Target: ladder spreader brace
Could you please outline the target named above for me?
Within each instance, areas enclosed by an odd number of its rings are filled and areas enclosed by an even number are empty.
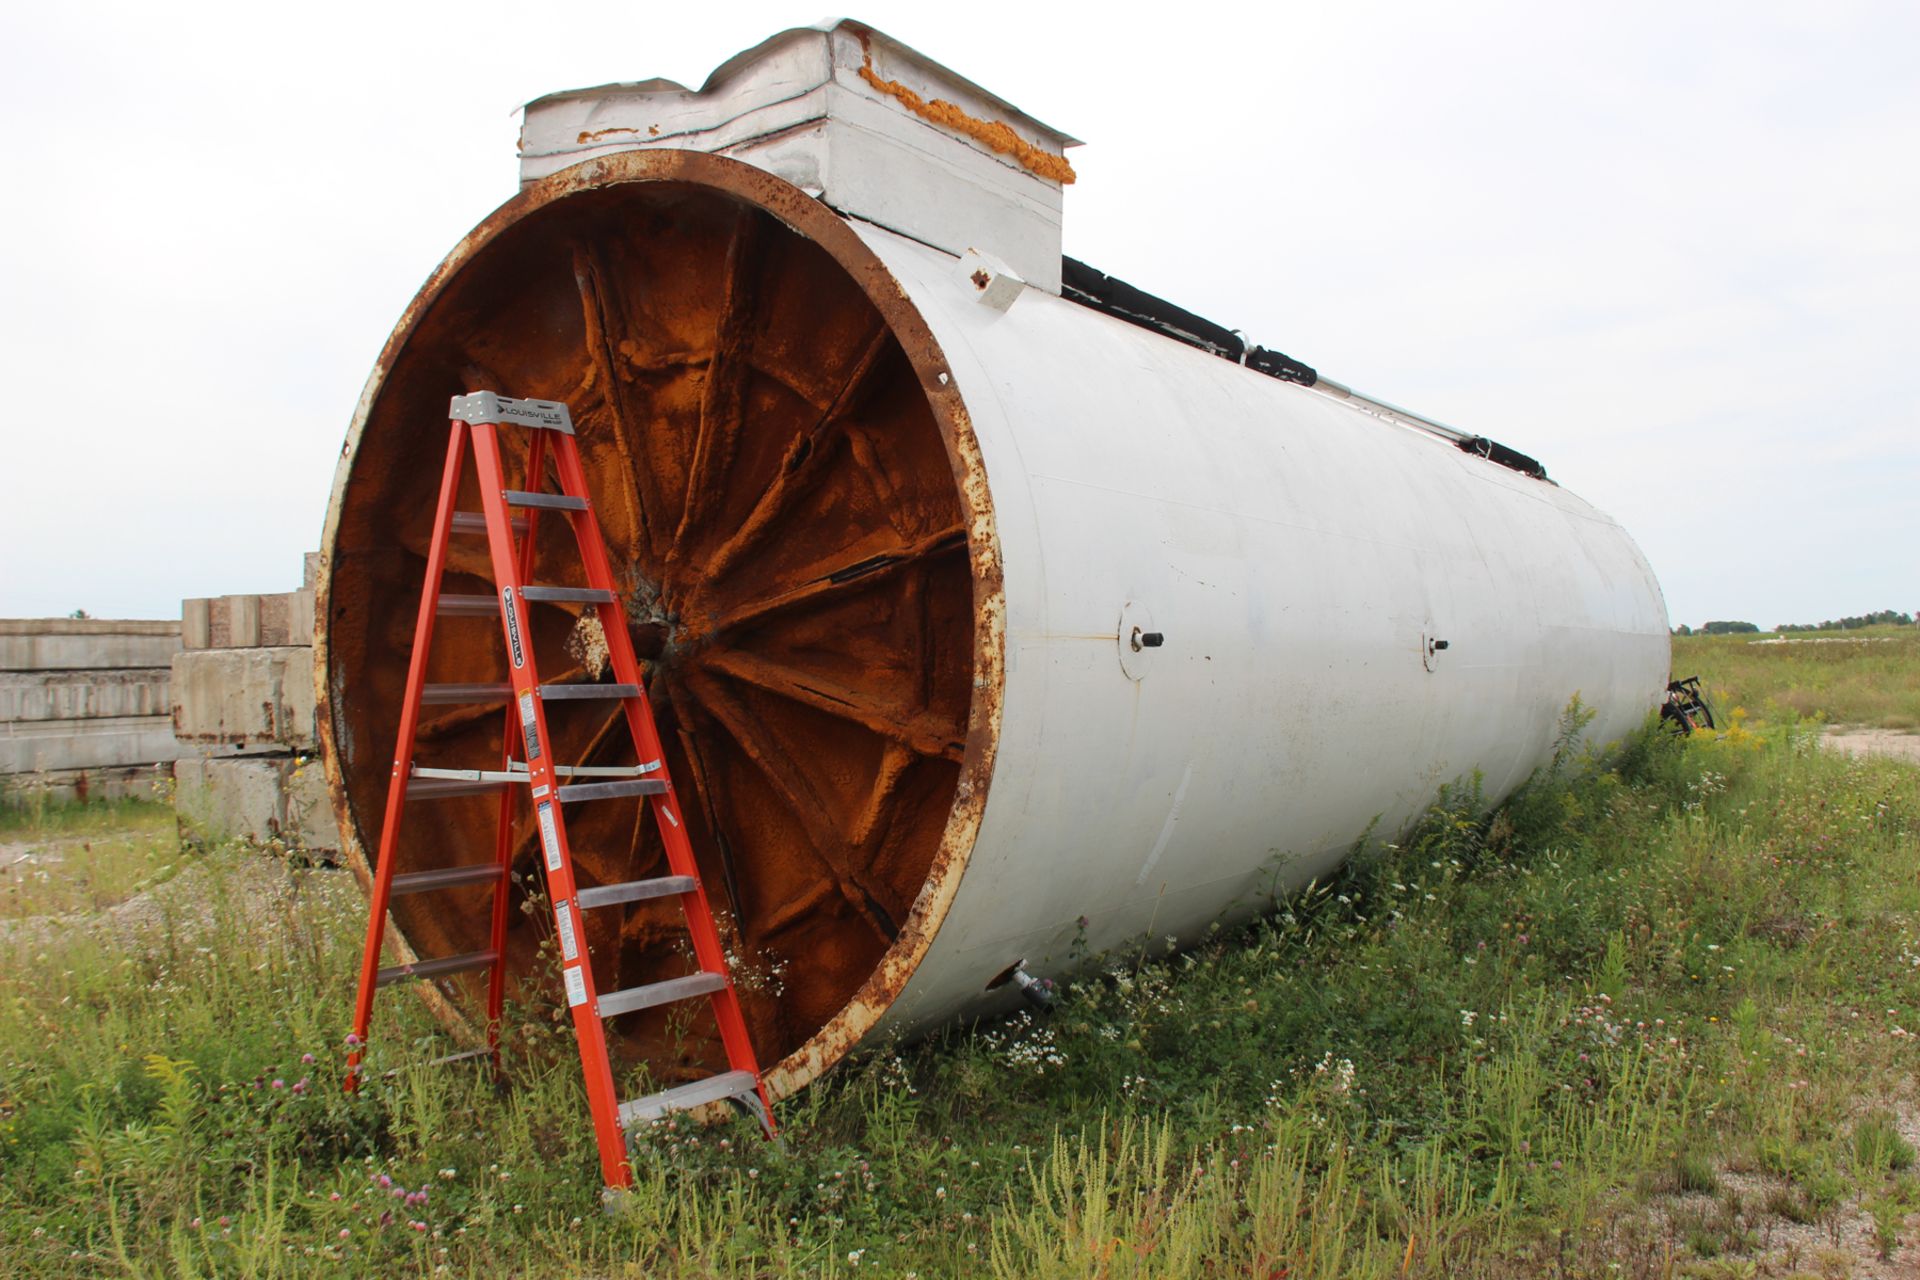
[[[521,787],[529,788],[603,1174],[607,1188],[631,1186],[626,1127],[674,1111],[725,1100],[747,1107],[774,1136],[771,1107],[685,828],[588,490],[568,407],[560,402],[514,399],[483,391],[451,399],[449,439],[374,874],[345,1088],[357,1089],[376,990],[391,983],[487,969],[486,1049],[452,1057],[488,1057],[498,1068],[513,819]],[[702,997],[711,1001],[730,1068],[721,1074],[622,1103],[617,1099],[603,1020],[626,1012]],[[661,897],[678,898],[700,969],[689,975],[602,995],[597,991],[577,912]],[[583,889],[576,885],[563,811],[567,804],[643,796],[660,830],[671,875]],[[391,897],[490,883],[493,890],[489,945],[481,951],[379,966]],[[398,872],[402,820],[408,801],[497,793],[500,797],[492,861]],[[615,682],[607,684],[541,684],[532,648],[528,601],[574,602],[597,610]],[[424,767],[413,760],[421,705],[494,703],[506,704],[503,758],[497,768]],[[587,698],[620,701],[640,763],[632,766],[566,766],[551,760],[544,702]],[[433,684],[424,680],[437,616],[497,617],[510,663],[508,683]],[[544,510],[565,517],[579,549],[588,587],[530,585],[537,521]],[[453,534],[485,534],[498,590],[492,597],[441,593],[448,543]],[[498,435],[500,425],[531,428],[524,490],[506,487]],[[454,510],[469,444],[482,498],[479,513]],[[549,443],[559,493],[545,492]]]

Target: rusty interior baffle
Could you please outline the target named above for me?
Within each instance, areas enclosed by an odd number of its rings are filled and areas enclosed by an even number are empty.
[[[970,555],[965,485],[928,338],[878,307],[846,264],[859,242],[831,212],[803,199],[769,212],[785,184],[724,160],[679,152],[616,157],[597,176],[563,175],[512,200],[463,245],[416,300],[385,353],[349,471],[337,489],[326,595],[324,711],[348,843],[363,865],[380,825],[451,395],[485,387],[569,404],[675,778],[763,1063],[793,1052],[863,993],[883,1005],[912,966],[882,966],[947,852],[959,780],[991,753],[969,738],[984,557]],[[603,991],[662,980],[695,968],[674,900],[660,899],[586,913],[589,946]],[[567,818],[583,887],[665,874],[661,843],[637,800],[582,805]],[[669,1005],[611,1021],[615,1047],[668,1083],[709,1074],[725,1062],[710,1022]],[[490,858],[496,801],[485,796],[409,806],[410,866],[451,866]],[[485,947],[488,888],[396,899],[394,920],[414,953],[435,956]],[[419,764],[494,768],[502,747],[498,706],[428,708],[419,735]],[[632,764],[617,702],[553,701],[546,709],[562,762]],[[560,681],[607,680],[601,645],[574,605],[534,603],[532,627]],[[428,680],[507,678],[497,625],[492,619],[441,619]],[[541,523],[534,581],[578,583],[571,542],[552,519]],[[508,948],[512,974],[537,972],[547,912],[513,910]],[[485,540],[455,538],[446,591],[490,590]],[[517,896],[538,891],[538,838],[523,807],[512,833]],[[525,441],[504,433],[512,470]],[[470,474],[462,508],[478,509]]]

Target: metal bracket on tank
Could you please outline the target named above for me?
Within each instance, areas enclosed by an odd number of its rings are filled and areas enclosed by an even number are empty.
[[[991,255],[970,248],[960,259],[958,271],[968,291],[973,294],[978,302],[1000,312],[1006,312],[1026,288],[1025,280],[1005,263]]]
[[[1121,610],[1116,638],[1119,660],[1123,671],[1130,680],[1139,681],[1148,673],[1156,653],[1164,646],[1165,634],[1155,626],[1151,612],[1145,605],[1129,600]]]

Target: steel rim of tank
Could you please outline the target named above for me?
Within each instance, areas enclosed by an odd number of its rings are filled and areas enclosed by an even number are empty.
[[[965,594],[963,633],[970,648],[965,665],[964,713],[950,718],[943,737],[937,725],[866,727],[880,745],[881,759],[870,794],[878,809],[885,809],[889,793],[883,780],[891,770],[896,779],[931,757],[950,762],[952,775],[934,805],[945,810],[933,847],[905,859],[910,864],[924,853],[925,869],[907,907],[896,916],[883,912],[882,919],[897,926],[861,981],[839,1001],[837,1010],[768,1071],[769,1088],[784,1096],[801,1087],[843,1055],[886,1011],[924,956],[956,892],[983,811],[1000,717],[1004,614],[997,545],[990,502],[968,415],[938,346],[919,314],[873,253],[838,215],[770,174],[720,157],[680,151],[629,152],[585,162],[528,187],[485,220],[456,247],[404,312],[360,399],[333,491],[324,543],[319,606],[330,622],[315,639],[318,710],[330,791],[342,832],[343,849],[357,877],[369,878],[366,847],[359,832],[377,830],[377,822],[355,822],[360,811],[370,818],[383,806],[391,736],[350,768],[342,764],[341,740],[352,746],[356,737],[355,707],[368,695],[358,692],[353,700],[335,682],[345,677],[335,666],[346,649],[364,661],[372,641],[356,638],[356,629],[382,625],[355,596],[369,573],[362,564],[374,549],[353,543],[352,525],[369,523],[343,505],[354,489],[374,487],[375,481],[354,475],[370,437],[389,414],[385,405],[396,379],[403,382],[422,330],[446,326],[434,313],[437,306],[458,301],[462,281],[517,229],[538,224],[543,215],[583,196],[604,199],[611,190],[655,190],[689,193],[690,199],[724,199],[743,209],[742,225],[772,221],[779,253],[805,244],[825,254],[871,309],[881,328],[876,341],[898,351],[912,388],[901,386],[890,392],[920,402],[938,438],[950,488],[952,527],[896,531],[903,562],[929,566],[923,572],[901,571],[896,564],[846,580],[877,579],[869,586],[932,577],[933,565],[946,563],[950,577],[957,571]],[[751,730],[738,712],[738,699],[720,689],[712,671],[689,672],[656,692],[668,715],[688,691],[694,702],[724,706],[730,699],[737,706],[717,727],[743,745]],[[403,899],[392,935],[396,947],[411,954],[414,944],[449,939],[430,925],[434,917],[408,913]],[[575,260],[575,286],[590,317],[589,293],[608,286],[607,273]],[[669,757],[683,788],[700,792],[690,810],[708,798],[697,760]],[[422,985],[443,1020],[470,1037],[473,1029],[444,992]],[[445,446],[432,415],[417,423],[408,415],[408,428],[420,432],[429,454]],[[503,387],[504,391],[566,398],[571,389],[552,385]],[[597,423],[590,407],[581,415],[583,444],[592,445]],[[752,671],[743,673],[735,660],[723,675],[736,685],[755,683]],[[717,322],[709,363],[717,362],[726,321]],[[406,600],[404,615],[409,626],[418,590],[418,571],[412,577],[414,595]],[[833,718],[835,711],[815,697],[809,713]],[[729,268],[743,256],[736,240],[726,249]],[[600,362],[606,386],[616,386],[612,365]],[[715,902],[728,898],[707,868]],[[470,920],[485,917],[475,903],[462,906]],[[624,948],[632,918],[621,921],[619,942]],[[436,638],[437,655],[448,632],[443,622]],[[605,727],[581,731],[590,744]],[[468,368],[468,379],[489,375],[490,371]],[[496,720],[490,713],[470,722],[482,726]],[[666,625],[665,646],[675,643],[672,625]],[[516,827],[516,839],[528,844],[528,833]],[[837,889],[851,902],[844,876]],[[762,686],[777,677],[761,669]],[[582,352],[582,364],[592,365],[595,357]],[[363,618],[358,623],[351,614],[358,604]],[[789,963],[805,963],[809,957],[789,957]],[[551,618],[546,630],[566,625]],[[409,825],[424,821],[416,809]],[[813,815],[818,836],[822,814]],[[866,821],[870,833],[880,819]],[[677,738],[667,729],[670,744]]]

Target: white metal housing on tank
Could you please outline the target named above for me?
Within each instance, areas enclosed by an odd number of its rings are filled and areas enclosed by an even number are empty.
[[[521,179],[533,182],[589,158],[630,150],[689,149],[725,155],[776,174],[843,213],[899,231],[952,253],[977,248],[1007,261],[1028,283],[1059,292],[1063,183],[1073,179],[1063,151],[1079,142],[859,21],[831,20],[780,33],[718,67],[698,92],[661,79],[545,95],[526,106],[521,137]]]
[[[407,575],[383,570],[369,530],[393,500],[360,456],[401,436],[387,404],[429,404],[452,317],[511,324],[536,250],[646,218],[694,230],[700,201],[767,220],[842,274],[896,340],[950,464],[971,575],[972,704],[953,746],[952,816],[921,853],[924,883],[880,960],[768,1075],[775,1094],[792,1094],[876,1029],[911,1030],[1014,999],[1007,973],[1020,960],[1043,977],[1079,942],[1095,953],[1155,934],[1190,940],[1213,920],[1249,914],[1339,863],[1363,841],[1394,839],[1450,784],[1478,775],[1489,802],[1503,798],[1550,758],[1561,713],[1575,694],[1596,714],[1587,736],[1610,741],[1640,724],[1662,695],[1669,667],[1665,607],[1650,567],[1620,525],[1564,489],[1485,455],[1495,448],[1313,376],[1271,375],[1061,295],[1058,158],[1072,140],[868,28],[844,23],[786,33],[727,63],[698,94],[662,81],[551,96],[528,107],[521,192],[454,251],[402,321],[370,382],[343,458],[327,533],[327,598],[362,611]],[[385,744],[357,745],[350,686],[368,660],[333,602],[316,654],[324,736],[349,857],[367,858],[359,838],[386,777]],[[613,350],[605,309],[587,326],[595,349],[575,362],[559,320],[532,336],[550,384],[499,388],[530,396],[607,386]],[[624,286],[591,244],[555,253],[591,306]],[[650,299],[701,287],[699,270],[648,266],[629,291]],[[669,352],[674,369],[714,368],[737,325]],[[499,293],[460,292],[472,276],[499,279]],[[594,413],[575,409],[589,440]]]

